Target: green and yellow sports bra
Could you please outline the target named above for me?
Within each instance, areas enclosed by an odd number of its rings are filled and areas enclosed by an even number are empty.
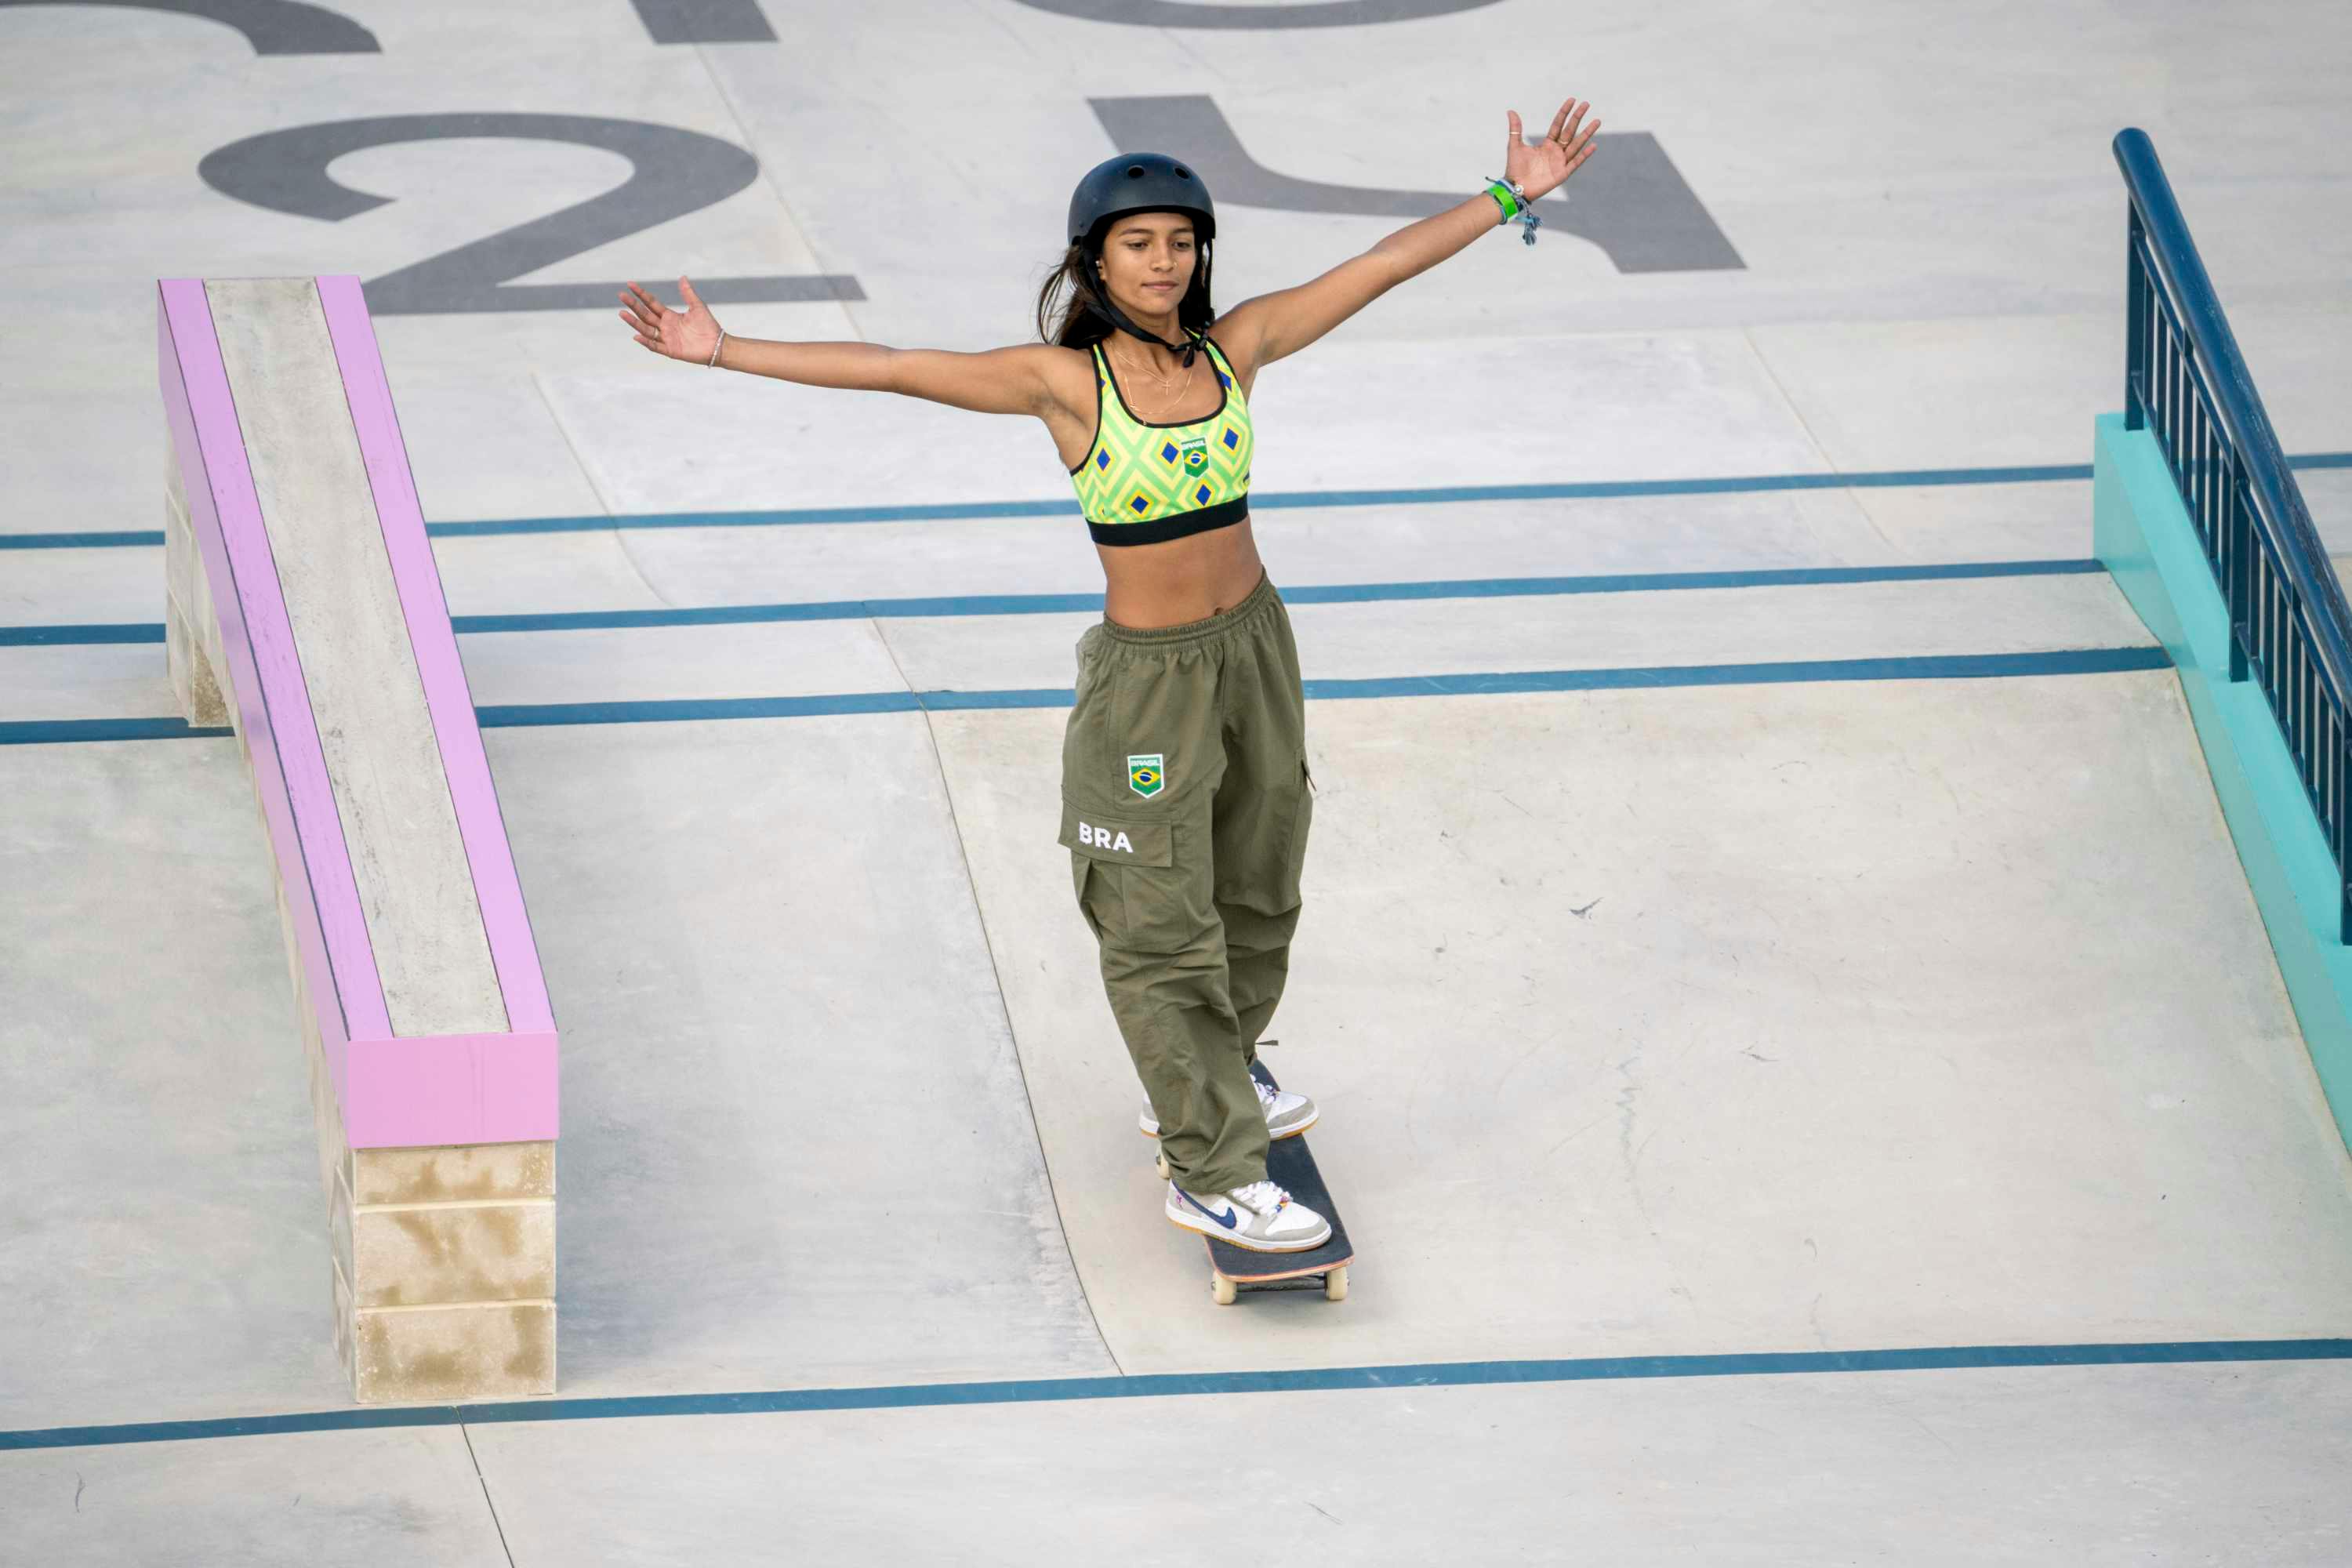
[[[1253,447],[1252,421],[1246,401],[1221,349],[1203,337],[1223,395],[1219,409],[1201,419],[1174,425],[1156,425],[1138,419],[1126,405],[1097,342],[1092,349],[1097,383],[1097,432],[1093,447],[1071,475],[1091,536],[1098,544],[1114,545],[1160,542],[1226,526],[1245,519]]]

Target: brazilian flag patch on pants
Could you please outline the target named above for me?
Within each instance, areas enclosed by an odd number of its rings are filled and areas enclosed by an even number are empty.
[[[1147,798],[1158,795],[1164,787],[1163,754],[1155,753],[1145,755],[1130,755],[1127,760],[1129,787],[1137,795]]]

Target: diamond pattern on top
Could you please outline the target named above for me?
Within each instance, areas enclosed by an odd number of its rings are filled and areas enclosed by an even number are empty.
[[[1095,351],[1099,427],[1094,453],[1072,478],[1086,517],[1099,525],[1155,521],[1247,494],[1253,447],[1251,411],[1221,352],[1212,343],[1207,349],[1225,395],[1225,406],[1215,414],[1182,426],[1160,428],[1142,425],[1130,416],[1110,384],[1098,344]]]

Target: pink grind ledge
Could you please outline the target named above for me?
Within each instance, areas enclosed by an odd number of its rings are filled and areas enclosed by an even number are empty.
[[[169,279],[159,283],[160,382],[191,515],[216,606],[240,729],[248,742],[266,823],[293,916],[295,938],[351,1147],[386,1147],[552,1140],[558,1129],[558,1037],[516,869],[371,321],[356,277],[314,279],[402,606],[509,1023],[506,1033],[405,1038],[394,1034],[203,281]]]

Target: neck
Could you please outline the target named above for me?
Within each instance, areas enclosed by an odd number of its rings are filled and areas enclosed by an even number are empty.
[[[1136,325],[1163,340],[1162,344],[1147,342],[1125,331],[1115,330],[1109,334],[1109,340],[1118,344],[1118,352],[1129,363],[1141,362],[1156,371],[1167,371],[1178,366],[1181,359],[1181,352],[1164,347],[1166,342],[1183,343],[1187,335],[1172,316],[1154,319],[1131,316]]]
[[[1181,365],[1181,354],[1160,346],[1139,341],[1124,332],[1113,332],[1108,340],[1119,345],[1111,351],[1125,363],[1139,365],[1156,374],[1171,374]]]
[[[1167,341],[1181,342],[1182,331],[1175,312],[1170,311],[1155,315],[1144,315],[1129,311],[1130,319],[1145,331]]]

